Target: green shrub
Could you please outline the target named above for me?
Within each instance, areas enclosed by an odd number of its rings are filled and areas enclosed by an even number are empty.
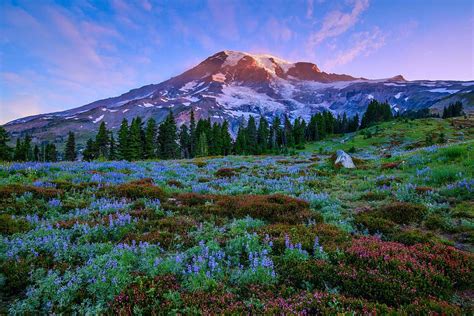
[[[412,245],[420,243],[426,243],[431,241],[432,235],[423,232],[419,230],[414,229],[412,230],[405,230],[397,232],[392,235],[391,240],[402,243],[406,245]]]
[[[382,218],[377,212],[373,211],[367,211],[369,212],[364,212],[354,215],[354,224],[360,229],[367,229],[370,234],[374,234],[381,233],[384,235],[390,235],[398,229],[396,224],[392,221],[388,219]]]
[[[444,231],[448,229],[449,227],[448,219],[439,214],[430,214],[426,219],[424,223],[424,226],[429,229],[434,231],[439,230]]]
[[[452,161],[462,157],[466,155],[468,153],[467,152],[466,148],[456,146],[452,146],[452,147],[441,148],[438,153],[439,156],[442,157],[446,158],[448,161]]]
[[[418,223],[422,221],[428,210],[425,206],[419,204],[415,204],[406,202],[395,202],[384,206],[378,211],[383,217],[392,221],[399,224],[403,224]]]
[[[10,235],[26,231],[30,229],[30,225],[29,224],[26,220],[22,219],[13,218],[11,215],[7,214],[0,214],[0,234],[5,235]]]

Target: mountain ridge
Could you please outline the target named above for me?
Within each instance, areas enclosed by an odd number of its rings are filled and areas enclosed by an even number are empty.
[[[57,135],[64,135],[69,131],[80,133],[94,131],[103,120],[111,130],[117,130],[123,118],[130,119],[138,115],[146,119],[152,117],[160,122],[172,109],[179,125],[188,121],[190,109],[194,109],[197,118],[203,117],[220,122],[227,119],[230,123],[231,130],[234,134],[243,119],[247,119],[250,115],[259,116],[263,115],[269,119],[276,115],[287,115],[291,118],[301,117],[306,118],[319,111],[327,110],[336,114],[344,112],[351,116],[362,113],[371,99],[388,100],[395,111],[402,111],[430,108],[438,112],[448,100],[463,102],[468,109],[474,105],[474,81],[432,81],[426,80],[408,81],[401,75],[383,79],[374,79],[358,78],[348,75],[323,72],[316,64],[309,62],[291,62],[269,54],[253,54],[229,50],[224,50],[210,56],[197,65],[176,76],[157,84],[151,84],[131,90],[119,96],[100,100],[72,109],[46,114],[41,114],[22,118],[6,123],[5,127],[14,137],[26,134],[32,134],[39,139],[55,139]]]

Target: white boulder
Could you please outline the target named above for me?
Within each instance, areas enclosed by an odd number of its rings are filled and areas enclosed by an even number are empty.
[[[345,168],[351,169],[356,167],[351,157],[347,153],[342,150],[338,150],[336,153],[336,156],[335,165],[339,165]]]

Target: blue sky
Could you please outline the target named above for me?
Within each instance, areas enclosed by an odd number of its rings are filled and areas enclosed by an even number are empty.
[[[178,74],[218,51],[229,49],[257,53],[267,53],[292,61],[312,61],[325,71],[348,74],[370,78],[384,78],[402,74],[409,80],[432,79],[474,80],[474,1],[468,0],[341,0],[233,1],[229,0],[187,1],[120,0],[80,1],[59,1],[37,0],[20,1],[0,0],[0,124],[22,116],[68,109],[103,98],[114,96],[149,83],[156,83]]]

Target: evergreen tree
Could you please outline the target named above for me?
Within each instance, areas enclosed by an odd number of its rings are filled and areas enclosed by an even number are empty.
[[[32,149],[31,144],[32,137],[30,135],[26,135],[23,142],[22,146],[22,150],[24,157],[24,161],[31,161],[33,157],[33,153]]]
[[[179,141],[181,153],[181,157],[187,159],[191,157],[190,152],[190,143],[191,141],[189,133],[188,128],[185,124],[182,124],[180,128],[179,137]]]
[[[284,116],[284,121],[283,136],[282,143],[283,147],[287,148],[294,147],[294,142],[293,127],[287,115]]]
[[[70,131],[68,134],[68,136],[65,149],[65,160],[70,161],[75,161],[77,156],[76,151],[75,137],[74,133]]]
[[[189,151],[190,157],[194,157],[196,152],[197,142],[196,128],[196,124],[195,119],[194,112],[191,108],[190,118],[189,135],[190,140],[189,141]]]
[[[172,111],[170,110],[169,114],[163,123],[159,127],[158,142],[159,154],[159,158],[164,159],[174,159],[178,157],[177,131],[176,125]]]
[[[96,152],[95,143],[92,139],[88,139],[86,146],[83,152],[83,159],[86,161],[91,161],[97,158],[96,156]]]
[[[11,158],[11,148],[7,145],[10,140],[10,138],[8,132],[1,125],[0,127],[0,161],[9,161]]]
[[[40,150],[37,144],[35,144],[33,151],[33,161],[37,162],[40,161]]]
[[[268,123],[263,115],[262,117],[261,115],[257,132],[257,134],[258,154],[264,153],[268,150],[269,132],[269,128]]]
[[[156,157],[156,149],[157,145],[156,144],[157,132],[156,121],[152,118],[150,118],[147,123],[145,130],[145,141],[144,150],[145,158],[148,159],[152,159]]]
[[[257,154],[258,152],[258,140],[257,142],[258,137],[256,123],[254,116],[250,116],[247,124],[246,133],[246,145],[245,152],[253,154]]]
[[[103,158],[107,158],[109,154],[109,133],[106,127],[105,122],[102,122],[99,127],[98,133],[97,133],[95,141],[95,148],[97,151],[96,155],[99,157]]]
[[[196,151],[196,157],[204,157],[208,156],[208,143],[206,134],[204,133],[205,132],[201,133],[198,139],[198,140]]]
[[[117,158],[121,160],[131,160],[130,156],[129,139],[129,127],[127,119],[123,118],[118,134],[118,141]]]
[[[241,155],[248,154],[247,149],[248,148],[247,141],[247,130],[244,126],[242,121],[241,121],[235,142],[234,149],[234,150],[237,155]]]
[[[209,154],[212,155],[222,155],[222,145],[221,132],[221,128],[219,124],[218,123],[214,123],[211,130],[210,139],[208,140],[209,148]]]
[[[270,149],[275,150],[279,150],[279,149],[283,142],[283,132],[281,126],[281,121],[279,117],[275,116],[272,122],[272,124],[270,130],[269,141],[269,145]]]
[[[361,123],[361,129],[366,128],[372,125],[377,123],[391,120],[393,117],[390,106],[387,102],[383,103],[380,103],[376,100],[372,100],[369,104],[362,118]]]
[[[144,136],[143,129],[142,125],[143,125],[142,121],[140,117],[135,117],[132,121],[130,128],[129,139],[128,146],[129,144],[129,160],[133,161],[143,159],[144,154]]]
[[[113,132],[111,130],[110,134],[109,147],[109,155],[108,159],[111,160],[116,160],[117,158],[117,147]]]
[[[221,141],[222,151],[222,155],[227,155],[231,154],[232,148],[232,139],[229,132],[229,125],[227,121],[225,120],[221,126]]]
[[[56,147],[55,145],[51,143],[46,145],[46,154],[45,152],[46,157],[46,161],[51,162],[56,162],[57,160],[57,152]]]
[[[306,124],[303,119],[297,118],[294,123],[292,134],[293,134],[294,144],[296,146],[304,144],[304,140],[305,128]]]
[[[444,107],[443,112],[442,118],[444,119],[453,117],[462,116],[464,112],[463,111],[463,107],[462,102],[458,101],[457,102],[449,104],[448,107]]]

